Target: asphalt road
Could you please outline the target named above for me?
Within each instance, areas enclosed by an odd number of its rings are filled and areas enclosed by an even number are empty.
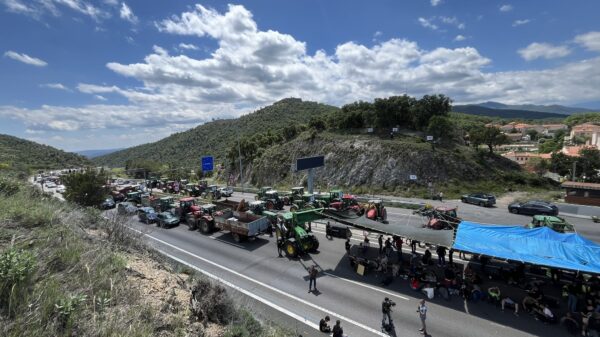
[[[252,241],[235,243],[229,234],[218,232],[208,236],[195,231],[189,231],[186,225],[165,229],[140,223],[134,215],[128,220],[131,227],[137,231],[152,245],[161,251],[183,262],[200,269],[234,286],[236,290],[250,294],[260,303],[269,307],[272,315],[287,316],[286,325],[299,331],[310,330],[302,335],[314,335],[319,319],[329,314],[334,321],[340,319],[345,332],[351,337],[360,336],[381,336],[381,301],[388,296],[397,303],[393,313],[397,336],[419,336],[420,322],[415,311],[422,294],[410,290],[407,281],[398,279],[386,287],[379,286],[381,279],[374,274],[363,276],[356,274],[348,262],[342,239],[326,240],[323,225],[315,225],[314,231],[321,243],[320,252],[296,259],[278,258],[274,238],[264,236]],[[467,303],[455,297],[448,301],[435,299],[429,304],[428,331],[431,336],[560,336],[567,333],[561,328],[544,325],[527,315],[515,316],[487,303]],[[315,264],[320,270],[317,284],[320,293],[308,293],[307,267]],[[406,210],[391,210],[394,217],[405,217]],[[526,221],[526,216],[517,218]]]

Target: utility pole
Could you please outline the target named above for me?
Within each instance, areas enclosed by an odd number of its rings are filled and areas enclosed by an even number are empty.
[[[573,161],[573,168],[572,173],[573,171],[572,177],[572,181],[575,181],[576,177],[576,168],[577,164],[576,166],[577,162],[575,161]]]
[[[241,144],[239,134],[238,132],[238,154],[239,158],[240,174],[240,178],[242,190],[242,194],[244,194],[244,189],[243,170],[242,164],[241,149]]]

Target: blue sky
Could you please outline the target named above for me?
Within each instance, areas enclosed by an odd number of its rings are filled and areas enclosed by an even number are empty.
[[[492,100],[508,103],[563,104],[600,108],[600,25],[597,20],[600,1],[482,1],[468,0],[352,1],[347,0],[243,1],[229,4],[220,1],[76,0],[0,0],[0,131],[68,150],[124,147],[156,140],[213,119],[234,117],[286,97],[297,97],[336,105],[405,93],[416,96],[434,93],[447,93],[457,104]]]

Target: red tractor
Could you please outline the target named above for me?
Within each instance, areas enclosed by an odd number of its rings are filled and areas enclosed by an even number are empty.
[[[183,198],[179,199],[179,204],[174,210],[174,214],[179,217],[182,221],[186,220],[186,215],[189,213],[200,211],[200,207],[197,204],[195,198],[191,197],[186,197],[188,198]]]
[[[359,204],[354,195],[344,194],[340,200],[335,200],[330,203],[329,207],[335,209],[339,211],[346,211],[350,210],[358,214],[362,212],[363,208]]]
[[[194,210],[186,214],[186,222],[190,230],[195,230],[200,228],[201,233],[208,234],[214,226],[214,220],[213,216],[217,211],[217,206],[213,204],[206,204],[199,206],[195,206]]]
[[[387,210],[386,210],[382,200],[378,199],[373,200],[369,200],[369,201],[365,208],[366,217],[371,220],[378,221],[383,223],[387,223]]]
[[[114,190],[110,193],[113,198],[114,202],[120,202],[125,200],[127,196],[127,194],[136,190],[138,188],[135,186],[127,186],[120,189]]]

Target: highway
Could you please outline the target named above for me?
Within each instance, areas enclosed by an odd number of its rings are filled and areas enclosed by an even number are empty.
[[[308,329],[303,335],[323,335],[316,332],[318,321],[327,314],[331,316],[333,321],[340,319],[345,332],[351,337],[360,336],[385,336],[381,331],[381,301],[388,296],[397,303],[393,315],[397,336],[419,336],[420,323],[415,311],[422,294],[410,290],[407,280],[397,279],[387,287],[381,286],[381,277],[373,273],[360,277],[349,265],[342,239],[327,240],[324,235],[324,226],[317,224],[312,228],[321,243],[319,252],[297,259],[279,258],[273,237],[263,236],[253,241],[235,243],[229,234],[217,232],[209,236],[190,231],[184,224],[168,230],[140,223],[133,215],[128,221],[130,227],[142,234],[144,239],[161,252],[205,272],[240,291],[252,296],[254,300],[271,309],[272,315],[286,316],[289,327]],[[465,302],[456,296],[449,301],[436,298],[429,304],[428,331],[431,336],[559,336],[567,333],[561,328],[542,324],[526,314],[516,317],[490,304]],[[475,206],[460,204],[459,215],[465,219],[479,222],[503,224],[524,224],[530,217],[509,214],[504,207],[486,209]],[[388,208],[390,221],[406,221],[408,225],[418,225],[422,218],[411,215],[411,210]],[[308,293],[307,267],[315,264],[320,271],[317,283],[319,293]],[[599,241],[590,220],[570,218],[579,231],[594,234],[593,240]],[[250,199],[248,195],[236,194],[231,200]],[[355,231],[354,241],[361,241],[361,231]]]

